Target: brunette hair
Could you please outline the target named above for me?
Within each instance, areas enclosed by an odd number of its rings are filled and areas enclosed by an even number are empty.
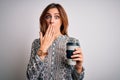
[[[68,35],[67,31],[68,27],[68,20],[67,15],[64,9],[60,4],[52,3],[48,5],[43,11],[41,15],[39,20],[40,24],[40,30],[43,34],[44,37],[46,31],[48,27],[46,22],[45,19],[46,14],[49,9],[53,8],[57,8],[60,14],[60,19],[61,17],[62,24],[60,28],[61,33],[64,35]]]

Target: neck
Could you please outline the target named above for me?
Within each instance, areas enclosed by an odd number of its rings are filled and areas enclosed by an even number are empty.
[[[55,39],[59,37],[59,36],[63,34],[60,33],[58,33],[55,35]]]

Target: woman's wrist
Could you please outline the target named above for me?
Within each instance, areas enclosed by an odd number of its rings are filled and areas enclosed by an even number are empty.
[[[76,69],[78,73],[81,73],[83,71],[81,67],[81,69],[79,68],[80,69]]]
[[[46,55],[48,54],[47,51],[44,51],[40,49],[38,49],[37,55],[39,56],[42,61],[44,61]]]
[[[75,65],[75,67],[78,73],[81,73],[83,70],[83,66],[81,65]]]
[[[44,50],[41,48],[38,49],[38,54],[39,56],[43,56],[47,55],[47,50]]]
[[[44,52],[47,52],[47,49],[43,46],[42,46],[38,49],[41,50]]]

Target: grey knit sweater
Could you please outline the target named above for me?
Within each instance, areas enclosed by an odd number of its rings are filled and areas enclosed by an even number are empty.
[[[79,75],[76,70],[73,66],[67,64],[66,51],[66,44],[69,40],[70,41],[76,42],[74,41],[80,42],[77,39],[69,37],[65,35],[61,35],[63,36],[60,36],[56,39],[54,41],[50,47],[49,47],[48,51],[48,55],[46,56],[44,61],[41,60],[37,54],[37,50],[39,49],[40,45],[40,39],[35,39],[32,44],[31,53],[30,59],[27,67],[27,76],[28,80],[82,80],[84,76],[84,70],[83,68],[83,72],[80,73]]]

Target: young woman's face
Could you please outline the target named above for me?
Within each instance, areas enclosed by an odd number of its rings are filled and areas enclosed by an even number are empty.
[[[48,27],[51,23],[54,28],[56,32],[57,31],[60,32],[60,28],[62,24],[59,12],[57,8],[51,8],[51,10],[50,8],[46,14],[45,19],[47,23],[47,25]]]

